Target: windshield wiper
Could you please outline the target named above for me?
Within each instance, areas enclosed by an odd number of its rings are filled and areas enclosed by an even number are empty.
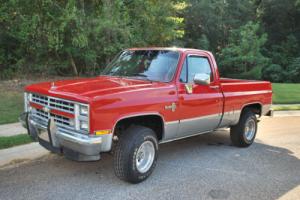
[[[152,80],[148,78],[148,76],[142,73],[135,73],[131,76],[140,77],[142,77],[147,80],[152,82]]]
[[[148,77],[148,76],[142,73],[134,73],[133,76],[139,76],[144,77]]]

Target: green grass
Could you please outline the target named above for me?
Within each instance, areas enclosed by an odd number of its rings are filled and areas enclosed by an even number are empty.
[[[295,110],[300,110],[300,105],[273,105],[272,109],[276,111],[280,111]]]
[[[300,84],[292,84],[278,83],[274,83],[272,84],[273,90],[273,103],[276,104],[300,104]]]
[[[10,148],[11,147],[16,146],[33,142],[33,140],[26,134],[18,134],[20,135],[10,136],[0,136],[0,149]]]
[[[23,112],[24,108],[23,98],[23,94],[22,92],[12,91],[8,91],[0,90],[0,124],[4,124],[11,123],[19,121],[18,120],[19,115]]]

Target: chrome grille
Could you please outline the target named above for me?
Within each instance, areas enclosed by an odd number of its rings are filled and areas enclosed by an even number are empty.
[[[41,107],[29,104],[29,108],[30,116],[38,123],[47,126],[50,118],[53,119],[59,130],[69,131],[70,132],[75,131],[79,133],[85,134],[89,134],[89,129],[81,129],[80,125],[81,121],[89,122],[89,116],[84,116],[80,115],[80,106],[85,106],[89,108],[89,104],[84,104],[78,103],[68,100],[58,98],[49,96],[42,95],[34,93],[29,93],[28,101],[41,106]],[[73,115],[70,117],[65,117],[69,115],[62,114],[65,113],[69,113]],[[57,114],[54,114],[53,110],[64,112],[60,114],[58,112],[54,112]]]
[[[53,109],[65,112],[74,114],[74,107],[75,107],[74,103],[66,100],[60,99],[53,97],[36,94],[32,93],[31,100],[31,102],[41,105],[41,106],[49,108],[50,110]],[[74,123],[71,119],[64,116],[46,112],[41,109],[33,108],[32,113],[33,117],[39,119],[43,124],[47,124],[50,117],[52,117],[57,125],[58,126],[69,129],[75,129]]]
[[[54,121],[56,122],[57,126],[59,126],[70,129],[74,129],[74,123],[73,125],[72,120],[66,117],[59,115],[58,115],[51,113],[44,112],[43,110],[38,109],[34,109],[32,112],[33,117],[38,118],[40,120],[44,121],[46,125],[48,123],[49,117],[53,117]]]
[[[32,102],[45,106],[48,105],[48,97],[35,94],[32,94]]]
[[[74,103],[69,101],[52,97],[40,95],[38,94],[32,94],[32,98],[31,101],[40,105],[49,107],[50,109],[54,109],[70,113],[74,113]]]

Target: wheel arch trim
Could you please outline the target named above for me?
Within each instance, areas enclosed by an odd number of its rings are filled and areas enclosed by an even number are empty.
[[[261,117],[262,113],[263,106],[262,102],[258,101],[253,102],[244,104],[243,105],[241,108],[241,112],[247,107],[253,105],[259,105],[260,107],[260,114],[259,114]]]
[[[123,120],[126,119],[128,119],[136,117],[143,117],[152,116],[156,116],[160,118],[162,122],[162,137],[161,141],[164,137],[165,131],[165,127],[168,122],[165,121],[164,116],[157,112],[141,112],[143,113],[138,113],[126,115],[119,117],[116,121],[115,119],[114,125],[112,129],[112,133],[114,136],[115,132],[115,129],[118,123]]]

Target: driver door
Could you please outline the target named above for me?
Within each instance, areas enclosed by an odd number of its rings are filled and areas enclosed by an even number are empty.
[[[179,103],[180,121],[179,126],[178,137],[183,137],[204,132],[208,132],[213,130],[218,127],[222,114],[223,101],[223,97],[218,84],[215,80],[214,74],[212,68],[209,58],[205,56],[193,55],[187,55],[181,71],[179,87],[178,86],[179,99]],[[203,84],[197,84],[193,81],[196,74],[201,76],[202,75],[208,77],[208,81],[207,85]]]

